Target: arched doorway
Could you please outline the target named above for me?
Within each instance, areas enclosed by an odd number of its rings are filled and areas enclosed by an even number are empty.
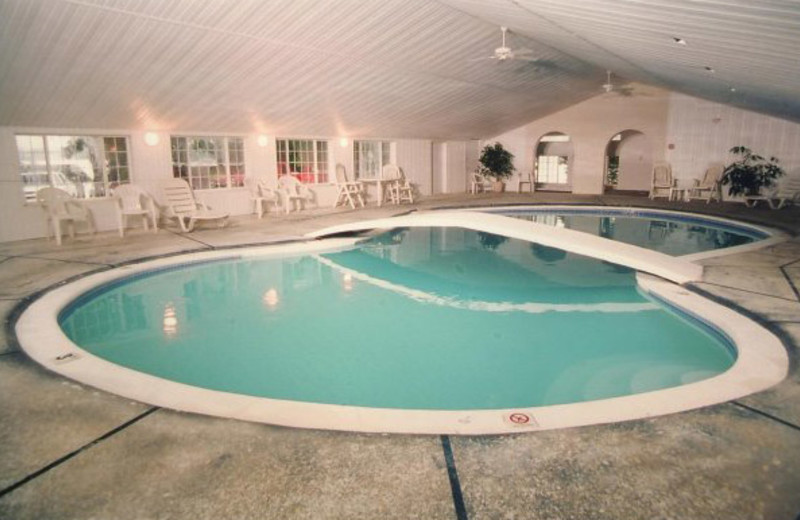
[[[606,147],[605,158],[605,172],[604,181],[605,191],[622,191],[645,192],[650,189],[650,185],[653,165],[652,148],[650,141],[643,133],[637,130],[625,130],[613,136],[609,141]]]
[[[569,136],[560,132],[549,132],[538,140],[534,149],[534,180],[537,190],[552,191],[571,191],[571,169],[574,155],[573,144]]]

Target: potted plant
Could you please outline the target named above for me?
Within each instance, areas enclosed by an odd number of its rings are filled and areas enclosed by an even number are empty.
[[[484,176],[493,180],[493,190],[496,192],[502,192],[505,187],[504,180],[510,177],[515,170],[513,163],[514,155],[505,149],[501,143],[497,142],[493,145],[488,145],[483,148],[480,158],[480,162],[479,173]]]
[[[766,159],[744,146],[736,146],[730,149],[730,152],[739,158],[725,167],[721,180],[721,185],[729,185],[728,192],[730,196],[758,196],[762,188],[772,186],[777,178],[785,174],[784,170],[778,164],[779,160],[773,157]]]

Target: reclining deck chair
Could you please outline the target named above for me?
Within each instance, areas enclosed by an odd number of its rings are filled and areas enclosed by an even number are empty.
[[[689,200],[696,199],[700,199],[704,200],[708,203],[715,199],[721,202],[721,188],[720,181],[725,168],[723,164],[719,163],[715,163],[706,170],[702,179],[700,180],[695,179],[695,185],[689,189]]]
[[[174,178],[162,182],[161,186],[162,198],[165,206],[164,217],[177,220],[183,232],[191,232],[197,223],[208,222],[218,222],[220,229],[226,225],[229,214],[224,212],[213,210],[206,205],[198,202],[195,198],[192,189],[184,179]]]
[[[785,179],[769,192],[765,195],[749,196],[745,196],[745,204],[749,207],[755,207],[759,201],[765,201],[771,209],[781,209],[786,206],[800,203],[800,178],[794,177]]]
[[[363,183],[356,181],[348,181],[345,167],[341,164],[337,164],[335,168],[335,181],[338,188],[338,195],[333,207],[335,208],[340,204],[348,203],[354,210],[357,202],[363,208],[365,205],[363,194],[364,188]]]

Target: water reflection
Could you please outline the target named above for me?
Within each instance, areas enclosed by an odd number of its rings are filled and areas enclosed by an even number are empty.
[[[667,218],[654,218],[630,216],[615,216],[583,214],[526,213],[516,212],[507,215],[536,223],[567,228],[673,255],[683,255],[752,243],[756,238],[745,233],[716,227],[711,224],[699,224],[682,220],[671,220]]]

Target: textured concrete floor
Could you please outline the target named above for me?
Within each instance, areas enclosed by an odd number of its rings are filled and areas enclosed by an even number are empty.
[[[797,519],[800,512],[800,380],[796,347],[800,341],[800,240],[791,240],[759,251],[707,260],[704,280],[692,288],[756,317],[784,340],[793,363],[789,378],[771,390],[730,403],[654,419],[531,434],[480,437],[395,436],[297,430],[180,413],[126,400],[55,376],[30,361],[7,334],[0,335],[0,519],[30,518],[345,519],[409,518],[432,519]],[[44,239],[0,245],[0,319],[13,322],[14,307],[39,291],[62,280],[143,257],[240,244],[283,240],[326,225],[398,213],[398,208],[387,207],[353,211],[317,210],[294,215],[235,219],[230,228],[179,235],[165,229],[154,235],[135,230],[123,240],[110,233],[68,241],[60,248]],[[489,196],[430,199],[417,207],[432,207],[482,203],[555,202],[563,200],[614,205],[667,206],[664,202],[622,196],[584,197],[550,194]],[[749,210],[734,204],[674,203],[670,207],[717,214],[778,226],[792,232],[800,230],[800,210]]]

